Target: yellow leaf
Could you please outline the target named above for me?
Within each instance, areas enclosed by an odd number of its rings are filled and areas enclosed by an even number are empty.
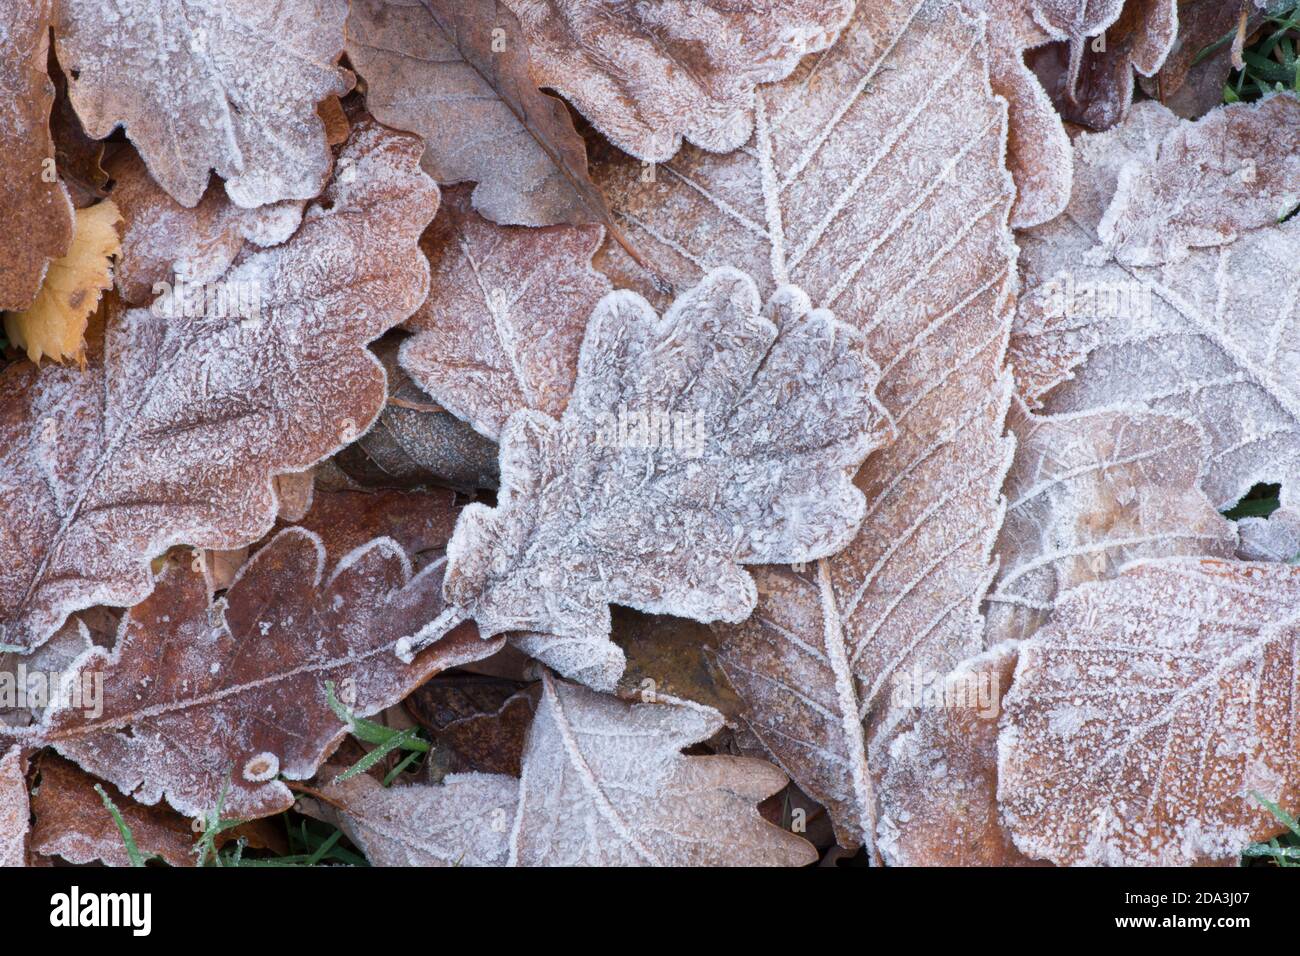
[[[97,306],[103,292],[112,286],[111,258],[120,253],[120,241],[115,225],[121,218],[118,208],[109,200],[77,212],[72,241],[67,255],[50,263],[43,283],[32,306],[24,311],[4,313],[4,326],[7,336],[14,344],[25,348],[30,359],[36,363],[45,355],[61,362],[70,359],[81,359],[88,319]]]

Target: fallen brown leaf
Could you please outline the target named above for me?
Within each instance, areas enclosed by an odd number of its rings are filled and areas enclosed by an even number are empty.
[[[722,0],[666,0],[662,3],[609,5],[599,0],[504,0],[517,15],[532,56],[536,82],[565,96],[618,148],[647,162],[670,160],[685,139],[705,150],[726,154],[744,145],[754,129],[753,90],[759,84],[785,79],[803,56],[829,47],[853,12],[853,0],[767,0],[761,3],[733,3]]]
[[[445,594],[454,609],[398,649],[405,656],[461,617],[473,617],[485,637],[509,631],[532,631],[602,647],[608,642],[611,603],[702,620],[742,620],[754,608],[754,584],[741,565],[776,560],[809,560],[835,551],[852,536],[866,504],[849,479],[874,444],[873,371],[861,360],[856,333],[823,310],[810,310],[802,291],[783,286],[762,311],[753,280],[735,270],[717,269],[675,303],[661,320],[637,294],[613,293],[600,302],[587,325],[573,397],[559,422],[533,409],[514,413],[501,435],[502,486],[495,509],[472,503],[461,514],[450,545]],[[645,427],[618,423],[628,411],[646,418]]]
[[[327,568],[322,540],[304,529],[286,529],[244,566],[223,598],[211,602],[205,574],[175,564],[165,570],[154,593],[126,613],[113,651],[94,649],[80,659],[81,669],[102,674],[102,714],[63,706],[30,734],[145,805],[165,801],[189,818],[206,816],[226,788],[224,815],[237,818],[264,816],[288,808],[294,798],[282,781],[310,778],[348,730],[328,707],[324,683],[334,681],[338,697],[358,716],[369,716],[397,702],[436,671],[485,656],[502,643],[482,641],[472,627],[461,628],[405,666],[391,655],[392,642],[442,610],[439,587],[444,562],[435,562],[413,577],[408,556],[391,540],[381,538],[351,552]]]
[[[0,0],[0,22],[5,23],[6,35],[0,57],[0,72],[5,78],[5,95],[0,98],[0,178],[0,219],[9,224],[0,254],[5,266],[0,272],[0,310],[25,309],[32,304],[44,277],[48,262],[66,254],[73,234],[73,207],[67,190],[56,173],[55,152],[48,125],[56,91],[47,74],[49,27],[54,13],[53,0]]]
[[[103,339],[89,348],[87,370],[10,366],[0,382],[0,493],[8,517],[0,532],[0,644],[32,649],[46,639],[72,611],[96,604],[130,605],[152,588],[147,561],[174,543],[228,550],[254,541],[270,529],[277,509],[271,476],[308,467],[362,434],[383,407],[384,373],[363,345],[410,315],[427,292],[428,267],[415,242],[436,208],[436,187],[417,168],[419,141],[369,122],[357,125],[339,160],[339,177],[307,212],[295,236],[280,246],[251,253],[223,274],[223,287],[256,290],[261,307],[254,316],[183,315],[170,294],[146,309],[111,309]]]

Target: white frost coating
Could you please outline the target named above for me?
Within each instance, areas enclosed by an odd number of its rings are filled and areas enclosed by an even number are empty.
[[[12,745],[0,760],[0,868],[27,866],[27,845],[29,832],[30,808],[26,779],[27,762],[22,747]]]
[[[622,648],[610,641],[594,641],[577,638],[565,638],[548,634],[510,634],[509,642],[526,654],[562,675],[598,691],[613,692],[626,667],[626,656]]]
[[[485,78],[468,63],[419,0],[352,0],[347,27],[347,52],[351,63],[367,83],[366,106],[379,121],[420,134],[426,145],[422,167],[442,185],[474,181],[473,206],[494,222],[527,226],[543,226],[566,221],[583,221],[591,216],[561,168]]]
[[[1007,164],[1018,190],[1010,224],[1019,229],[1050,221],[1063,210],[1069,198],[1072,180],[1072,149],[1059,114],[1038,78],[1025,62],[1026,51],[1049,42],[1054,37],[1034,20],[1034,0],[959,0],[963,9],[972,15],[985,17],[989,43],[988,58],[991,88],[1008,102],[1009,139],[1007,146]]]
[[[477,773],[448,775],[439,786],[415,785],[386,788],[365,773],[320,788],[326,797],[348,809],[342,810],[322,801],[306,801],[303,808],[312,815],[340,827],[375,866],[501,866],[507,862],[510,826],[516,814],[519,781],[511,776]]]
[[[785,785],[784,774],[760,760],[724,756],[683,757],[679,750],[710,736],[723,726],[722,715],[710,708],[670,698],[656,704],[632,704],[545,676],[540,701],[526,744],[517,813],[510,834],[509,863],[522,866],[715,865],[804,865],[817,857],[809,843],[762,820],[754,805]]]
[[[447,866],[804,865],[817,859],[807,842],[764,821],[755,805],[784,786],[787,779],[773,766],[756,759],[721,756],[683,757],[681,749],[713,735],[724,725],[719,712],[668,696],[653,704],[633,704],[555,680],[544,672],[541,700],[524,748],[522,778],[480,773],[449,775],[440,786],[383,787],[365,774],[321,789],[345,811],[313,800],[304,809],[343,828],[375,865]]]
[[[1297,678],[1295,649],[1300,633],[1300,569],[1285,566],[1182,558],[1136,562],[1112,580],[1081,585],[1059,601],[1052,621],[1022,645],[999,736],[998,799],[1017,846],[1026,854],[1061,864],[1176,865],[1233,861],[1245,846],[1284,829],[1250,791],[1290,808],[1300,796],[1294,699]]]
[[[841,548],[855,532],[866,503],[849,479],[875,444],[872,372],[860,356],[861,337],[822,310],[806,311],[806,298],[779,290],[763,316],[752,279],[734,270],[718,269],[680,298],[661,320],[637,294],[619,291],[604,298],[589,320],[573,396],[559,422],[533,410],[514,413],[501,435],[501,487],[496,508],[473,504],[462,511],[449,547],[445,597],[473,617],[484,637],[509,631],[536,631],[600,645],[609,639],[609,603],[703,620],[743,620],[755,606],[754,583],[741,564],[815,559]],[[672,424],[653,436],[620,426],[623,412],[647,414]]]
[[[1114,197],[1097,227],[1098,237],[1124,266],[1156,266],[1185,259],[1193,249],[1233,244],[1248,231],[1273,227],[1300,204],[1300,97],[1279,93],[1257,102],[1213,111],[1199,121],[1180,124],[1161,140],[1157,157],[1150,163],[1129,162],[1120,170]]]
[[[804,56],[830,46],[853,12],[854,0],[769,0],[760,4],[737,4],[722,0],[662,0],[653,4],[610,4],[602,0],[505,0],[527,34],[538,84],[566,96],[615,146],[642,160],[659,163],[675,155],[684,137],[699,147],[722,154],[740,148],[753,132],[754,86],[784,79]]]
[[[1258,517],[1241,518],[1237,523],[1241,543],[1236,554],[1244,560],[1295,563],[1300,559],[1300,513],[1293,508],[1279,508],[1266,518]]]
[[[1233,525],[1219,514],[1198,485],[1208,461],[1208,442],[1201,428],[1193,421],[1121,407],[1095,409],[1073,415],[1033,416],[1017,401],[1008,421],[1017,439],[1016,455],[1004,488],[1009,507],[997,543],[999,570],[986,609],[986,645],[1030,636],[1050,615],[1058,594],[1080,583],[1113,576],[1122,566],[1136,559],[1183,555],[1232,557],[1238,540]]]
[[[0,644],[36,648],[72,611],[98,604],[131,605],[152,588],[148,561],[175,543],[225,551],[251,543],[269,531],[276,514],[273,475],[302,470],[339,449],[376,418],[386,398],[385,373],[364,345],[409,316],[428,292],[428,265],[416,242],[436,209],[437,188],[418,168],[419,140],[369,122],[357,123],[342,155],[356,161],[352,183],[332,183],[289,240],[274,248],[250,251],[224,274],[222,282],[258,284],[264,320],[257,325],[219,316],[170,316],[145,308],[109,314],[103,346],[88,356],[88,369],[13,365],[4,372],[0,401],[0,496],[16,503],[0,538]]]
[[[718,635],[717,659],[729,682],[747,703],[741,719],[802,789],[829,810],[840,846],[871,845],[876,810],[856,689],[845,640],[833,611],[820,602],[830,593],[823,589],[824,564],[813,573],[798,573],[782,567],[762,567],[754,571],[759,597],[755,613],[741,625],[714,627]]]
[[[415,334],[401,344],[400,364],[439,404],[494,441],[512,412],[529,407],[559,418],[567,404],[577,370],[580,347],[589,316],[601,297],[612,289],[608,278],[591,267],[591,259],[605,234],[601,226],[557,226],[540,229],[496,224],[473,212],[467,187],[447,189],[434,224],[421,239],[433,271],[430,295],[404,327]]]
[[[1022,236],[1025,293],[1021,296],[1010,355],[1021,393],[1055,413],[1073,413],[1125,403],[1199,423],[1210,440],[1210,464],[1203,485],[1215,507],[1228,508],[1256,482],[1282,482],[1284,504],[1293,503],[1300,476],[1300,349],[1296,346],[1300,304],[1300,220],[1261,226],[1260,210],[1297,183],[1283,186],[1262,173],[1254,180],[1262,200],[1231,212],[1212,199],[1221,192],[1223,156],[1276,168],[1279,176],[1294,168],[1275,152],[1287,134],[1265,132],[1279,110],[1293,110],[1276,98],[1258,106],[1227,106],[1194,123],[1183,122],[1157,102],[1138,103],[1123,124],[1107,133],[1081,136],[1076,143],[1076,188],[1067,214]],[[1129,193],[1117,194],[1117,183],[1145,181],[1195,184],[1204,169],[1204,192],[1179,193],[1178,213],[1158,216],[1159,236],[1146,235],[1135,226],[1147,217]],[[1116,250],[1101,244],[1097,231],[1104,214],[1143,259],[1172,257],[1160,266],[1123,265]],[[1219,228],[1225,242],[1197,249]],[[1209,143],[1201,129],[1220,129],[1224,134]]]
[[[155,283],[175,284],[180,273],[185,281],[197,285],[218,280],[229,268],[248,241],[265,248],[287,240],[300,224],[305,201],[287,201],[247,210],[233,204],[221,189],[208,189],[198,204],[190,209],[175,201],[156,183],[135,151],[125,151],[111,164],[110,173],[114,180],[113,198],[122,215],[121,252],[113,275],[118,290],[130,304],[143,305],[155,299]]]
[[[55,44],[71,101],[90,137],[101,140],[120,124],[139,150],[155,179],[184,207],[198,204],[213,168],[226,182],[226,192],[237,205],[248,207],[315,196],[327,180],[333,158],[315,105],[330,95],[344,95],[350,87],[350,76],[336,64],[344,45],[345,0],[300,0],[269,5],[262,0],[119,0],[110,6],[98,0],[60,0]]]

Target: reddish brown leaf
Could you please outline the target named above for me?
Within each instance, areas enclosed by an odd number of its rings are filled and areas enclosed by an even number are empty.
[[[1006,642],[927,684],[916,682],[911,710],[887,752],[882,775],[879,847],[887,863],[897,866],[1001,866],[1029,864],[1002,825],[997,801],[997,740],[1002,698],[1010,687],[1017,658],[1015,642]]]
[[[559,223],[606,222],[608,217],[604,201],[588,176],[585,146],[561,100],[538,91],[529,57],[529,48],[513,13],[497,0],[354,0],[348,23],[348,57],[366,81],[366,106],[382,121],[420,134],[425,141],[424,168],[443,185],[474,181],[473,204],[484,216],[501,223],[538,226]]]
[[[676,154],[684,137],[700,148],[724,154],[743,146],[753,131],[753,89],[759,84],[785,79],[804,55],[828,48],[852,14],[853,0],[767,0],[761,3],[733,3],[722,0],[666,0],[660,3],[610,5],[599,0],[506,0],[506,4],[517,14],[533,58],[536,82],[565,96],[617,147],[643,160],[660,163]]]
[[[1300,569],[1280,565],[1169,559],[1132,564],[1116,579],[1077,587],[1058,603],[1052,622],[1020,646],[1020,659],[1005,709],[999,745],[999,797],[1007,825],[1021,851],[1062,864],[1178,865],[1235,860],[1245,846],[1285,829],[1254,794],[1290,808],[1300,796],[1295,700]]]
[[[93,787],[99,781],[67,761],[47,752],[37,763],[39,782],[32,796],[32,811],[35,818],[31,839],[32,851],[48,856],[58,856],[74,864],[101,862],[109,866],[125,867],[132,865],[116,822]],[[192,852],[194,836],[190,821],[164,806],[146,807],[123,795],[110,785],[105,790],[122,815],[141,853],[145,856],[158,856],[174,867],[194,866],[196,860]]]
[[[49,122],[55,91],[46,71],[50,21],[53,14],[53,0],[0,0],[0,30],[4,30],[4,42],[0,51],[0,74],[5,77],[5,93],[0,98],[0,181],[0,220],[11,224],[0,247],[0,310],[22,309],[31,305],[44,276],[48,262],[66,254],[73,233],[73,209],[69,194],[56,174],[55,157]]]
[[[225,815],[232,817],[262,817],[290,806],[293,795],[280,779],[309,779],[347,731],[327,705],[324,682],[334,681],[339,696],[359,717],[374,714],[397,702],[434,672],[488,655],[502,643],[481,640],[472,627],[462,627],[405,666],[392,657],[391,645],[397,638],[440,613],[441,560],[413,576],[407,555],[392,540],[380,539],[346,554],[327,572],[323,542],[309,531],[287,528],[248,562],[223,598],[211,603],[204,574],[174,565],[166,569],[154,594],[126,614],[113,652],[97,649],[81,658],[82,669],[103,672],[102,714],[64,708],[51,715],[35,736],[145,805],[165,800],[186,816],[199,817],[212,810],[226,785]]]

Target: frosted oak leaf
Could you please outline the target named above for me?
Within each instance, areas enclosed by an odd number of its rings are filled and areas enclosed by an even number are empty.
[[[392,657],[391,642],[441,611],[440,583],[445,563],[441,558],[414,574],[407,554],[391,539],[379,538],[352,551],[327,568],[323,541],[309,531],[287,528],[244,565],[224,597],[212,600],[206,575],[187,566],[169,565],[154,593],[125,614],[113,649],[92,648],[77,663],[82,672],[102,673],[103,697],[99,713],[69,704],[49,714],[43,723],[22,733],[49,746],[145,805],[165,801],[189,818],[210,812],[226,785],[225,811],[233,817],[262,817],[289,807],[293,795],[279,779],[309,779],[348,731],[329,707],[324,684],[331,680],[355,716],[368,716],[396,703],[435,672],[488,656],[504,642],[481,641],[471,626],[461,627],[406,665]]]
[[[438,634],[458,616],[473,616],[485,637],[509,631],[536,631],[602,646],[610,633],[609,603],[703,620],[742,620],[753,608],[756,589],[743,564],[809,560],[833,552],[851,539],[866,505],[850,478],[875,443],[874,369],[861,355],[861,337],[823,310],[811,310],[802,291],[782,287],[763,310],[752,279],[734,270],[718,268],[676,302],[662,319],[635,293],[615,292],[601,301],[587,323],[573,396],[559,421],[532,409],[514,413],[501,437],[501,487],[496,508],[475,504],[463,510],[448,550],[447,600],[459,609],[398,648],[404,655]]]
[[[1136,562],[1112,580],[1081,585],[1059,602],[1051,622],[1022,645],[999,736],[998,797],[1008,827],[1020,851],[1064,865],[1182,865],[1234,861],[1245,846],[1285,829],[1253,794],[1290,808],[1297,800],[1295,692],[1300,570],[1283,565],[1184,559]]]
[[[416,334],[401,345],[400,362],[413,379],[441,405],[472,424],[479,433],[496,440],[511,413],[529,407],[557,418],[565,409],[577,370],[579,348],[591,311],[610,287],[609,279],[591,267],[591,258],[604,236],[600,226],[557,226],[541,229],[495,225],[472,210],[467,187],[454,187],[446,192],[437,217],[420,242],[430,260],[433,279],[430,295],[404,327]]]
[[[1300,196],[1300,170],[1292,157],[1300,130],[1300,105],[1292,95],[1279,95],[1256,103],[1225,106],[1192,124],[1152,101],[1137,104],[1123,123],[1106,133],[1081,135],[1076,142],[1076,184],[1070,207],[1059,219],[1022,235],[1024,285],[1009,353],[1021,393],[1048,412],[1074,414],[1123,402],[1199,423],[1210,441],[1210,458],[1203,486],[1216,508],[1228,508],[1257,482],[1282,482],[1283,505],[1291,503],[1300,474],[1300,355],[1294,344],[1300,294],[1300,219],[1278,223]]]
[[[509,833],[518,802],[518,780],[512,776],[479,773],[449,774],[439,784],[384,787],[367,773],[344,779],[335,779],[318,789],[329,801],[304,801],[304,812],[337,826],[360,848],[372,866],[423,866],[427,867],[502,866],[507,862]],[[336,778],[345,768],[339,767],[322,775],[325,779]]]
[[[806,841],[763,820],[754,805],[784,787],[785,775],[762,760],[725,756],[682,756],[681,749],[711,736],[723,726],[722,716],[710,708],[665,696],[657,703],[632,704],[554,679],[544,672],[539,705],[527,737],[520,778],[498,774],[451,774],[442,785],[383,789],[369,782],[325,791],[349,810],[320,809],[355,837],[373,863],[403,862],[420,865],[455,865],[462,853],[467,864],[525,866],[610,866],[801,865],[813,862],[817,854]]]
[[[498,0],[353,0],[347,26],[348,58],[367,83],[366,106],[381,121],[419,134],[425,140],[424,169],[444,186],[473,180],[473,208],[497,223],[534,226],[605,221],[609,217],[603,199],[588,176],[586,148],[561,100],[538,89],[528,43],[511,11]]]
[[[29,649],[44,641],[72,611],[98,604],[129,605],[146,596],[152,585],[147,561],[176,543],[223,551],[249,544],[269,531],[277,511],[273,475],[305,469],[355,439],[379,414],[385,398],[385,376],[365,344],[408,317],[427,293],[429,268],[416,242],[436,209],[437,187],[418,169],[419,141],[367,121],[357,123],[339,161],[352,174],[331,184],[291,238],[274,248],[250,252],[224,273],[217,287],[256,290],[256,313],[229,315],[225,308],[191,316],[168,294],[146,309],[109,308],[106,326],[87,350],[87,370],[10,366],[0,382],[0,501],[7,516],[0,528],[0,645]]]
[[[124,867],[132,865],[121,834],[95,787],[98,781],[71,763],[47,751],[40,758],[37,767],[41,784],[32,797],[32,811],[35,821],[31,836],[32,851],[45,857],[56,856],[77,865],[99,862],[109,866]],[[157,856],[173,867],[193,866],[197,862],[193,849],[194,835],[191,821],[164,806],[142,806],[114,789],[104,788],[123,817],[141,854],[147,858]]]
[[[654,4],[610,4],[597,0],[505,0],[519,18],[532,55],[538,84],[559,91],[615,145],[637,158],[654,163],[672,158],[684,138],[704,149],[725,154],[743,145],[753,130],[753,90],[756,85],[786,78],[803,56],[829,47],[853,11],[853,0],[763,0],[738,4],[713,0],[669,0]]]
[[[0,156],[0,216],[6,222],[23,224],[21,229],[9,229],[0,248],[0,310],[24,309],[30,306],[41,284],[49,261],[65,255],[72,237],[73,208],[69,193],[57,172],[49,122],[56,91],[47,74],[48,40],[54,0],[0,0],[0,27],[5,41],[0,46]]]
[[[123,0],[110,8],[96,0],[60,0],[55,31],[57,56],[69,83],[69,96],[89,136],[100,140],[122,125],[161,186],[185,207],[197,205],[207,185],[211,168],[226,181],[226,192],[238,206],[252,207],[287,199],[308,199],[318,194],[329,176],[332,158],[316,105],[330,95],[344,95],[352,86],[352,77],[337,65],[344,43],[345,0],[298,0],[275,4],[252,0],[193,3],[189,0]]]

